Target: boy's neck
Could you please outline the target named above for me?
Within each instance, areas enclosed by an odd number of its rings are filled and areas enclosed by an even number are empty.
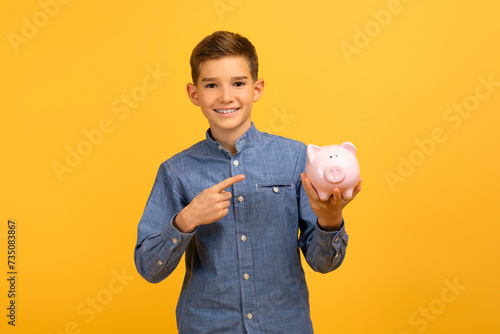
[[[218,142],[232,155],[233,155],[237,152],[236,145],[237,140],[251,127],[251,122],[248,126],[242,127],[239,129],[224,130],[220,129],[215,130],[211,128],[211,133],[212,139]]]

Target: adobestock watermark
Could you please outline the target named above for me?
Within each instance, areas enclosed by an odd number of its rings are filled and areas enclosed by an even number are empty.
[[[82,130],[82,138],[73,146],[68,145],[65,147],[66,155],[63,162],[53,161],[51,166],[59,182],[62,182],[65,174],[73,172],[83,162],[84,158],[89,156],[93,152],[94,148],[102,144],[104,138],[116,129],[116,122],[112,118],[104,117],[98,123],[96,127]],[[148,66],[145,69],[147,73],[143,78],[141,84],[135,86],[127,93],[122,93],[120,97],[111,102],[111,111],[116,114],[119,120],[122,121],[129,117],[131,111],[139,107],[140,103],[146,99],[150,92],[158,88],[163,81],[169,74],[161,70],[159,64],[155,68]]]
[[[51,332],[48,334],[78,334],[82,332],[82,324],[87,325],[93,321],[96,318],[97,314],[103,312],[107,306],[111,303],[116,295],[121,293],[129,285],[130,281],[134,280],[135,276],[126,275],[124,267],[120,272],[114,269],[111,271],[112,277],[108,282],[105,288],[101,289],[95,294],[86,298],[86,299],[76,306],[76,314],[84,319],[68,321],[63,327],[63,329],[56,332]]]
[[[22,24],[19,33],[13,32],[8,32],[7,37],[15,53],[19,53],[21,45],[26,44],[38,35],[40,30],[46,26],[52,18],[53,18],[59,13],[61,6],[68,4],[71,0],[39,0],[38,3],[40,9],[35,12],[30,18],[25,16],[21,17]]]
[[[260,131],[266,132],[270,134],[277,134],[283,131],[291,122],[290,120],[295,118],[297,116],[294,114],[288,113],[286,107],[283,107],[281,110],[277,108],[273,108],[272,112],[273,116],[271,118],[269,123],[269,127],[263,129]]]
[[[398,156],[398,168],[394,171],[387,171],[383,174],[389,187],[393,193],[396,189],[396,185],[403,183],[414,174],[417,168],[424,164],[426,160],[436,152],[438,145],[443,144],[448,138],[446,126],[456,131],[461,127],[465,119],[470,118],[473,113],[479,109],[481,103],[492,96],[500,85],[500,81],[494,81],[492,73],[487,76],[479,76],[477,85],[473,93],[465,97],[461,103],[457,103],[445,110],[441,118],[445,122],[445,126],[440,126],[432,129],[428,137],[414,140],[415,147],[410,153]]]
[[[402,331],[398,334],[422,333],[428,328],[429,324],[435,322],[441,314],[445,312],[448,306],[457,300],[467,288],[467,286],[463,285],[458,282],[458,278],[454,278],[453,282],[447,279],[443,281],[445,287],[441,291],[438,297],[434,298],[425,305],[409,315],[408,322],[411,327],[410,331]]]
[[[354,30],[355,34],[352,43],[342,42],[340,44],[340,48],[348,64],[352,62],[352,56],[356,54],[360,54],[362,50],[369,46],[373,39],[379,36],[383,30],[391,23],[393,18],[401,13],[404,8],[400,0],[389,0],[385,9],[377,10],[379,11],[373,10],[369,13],[373,18],[361,27],[355,25]]]
[[[213,5],[221,21],[223,21],[226,12],[233,12],[236,7],[240,5],[243,1],[244,0],[213,0]]]

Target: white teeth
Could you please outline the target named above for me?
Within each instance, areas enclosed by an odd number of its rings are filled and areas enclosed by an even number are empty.
[[[217,109],[215,110],[216,112],[226,114],[234,112],[238,110],[240,108],[236,108],[232,109]]]

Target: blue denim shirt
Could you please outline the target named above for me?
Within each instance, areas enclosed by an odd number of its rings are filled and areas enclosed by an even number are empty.
[[[299,334],[314,333],[310,317],[309,296],[301,261],[299,247],[312,270],[324,273],[334,270],[343,262],[348,239],[343,222],[340,231],[330,232],[320,229],[300,180],[300,173],[304,171],[306,159],[306,146],[301,142],[257,131],[253,122],[250,128],[236,143],[237,154],[232,155],[210,137],[210,130],[207,131],[206,139],[162,163],[138,227],[138,237],[135,249],[135,261],[138,272],[149,282],[156,283],[168,277],[176,267],[184,253],[186,272],[176,311],[178,333],[295,333]],[[225,179],[242,173],[247,177],[227,189],[232,195],[229,213],[220,220],[208,225],[198,226],[193,233],[181,233],[172,224],[173,218],[201,192]]]

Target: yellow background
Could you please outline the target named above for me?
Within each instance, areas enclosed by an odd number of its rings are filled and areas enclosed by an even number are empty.
[[[249,38],[258,50],[261,77],[267,81],[263,98],[253,107],[253,119],[259,129],[322,146],[351,140],[357,147],[363,180],[363,192],[344,210],[350,242],[344,264],[336,271],[325,276],[306,269],[313,321],[317,333],[500,333],[499,200],[498,154],[500,110],[500,87],[481,87],[481,78],[500,82],[499,5],[493,1],[319,1],[208,0],[204,1],[70,1],[42,12],[55,0],[3,1],[0,16],[0,288],[1,332],[13,333],[175,333],[175,308],[184,273],[182,263],[171,276],[156,286],[140,278],[133,263],[136,230],[160,162],[203,138],[208,122],[188,100],[184,87],[190,79],[189,57],[193,47],[205,36],[220,29],[238,32]],[[17,316],[15,329],[7,324],[7,219],[17,221]],[[59,181],[52,164],[66,164],[67,147],[75,149],[87,139],[82,132],[94,130],[107,118],[112,128],[82,161]],[[124,94],[139,93],[150,68],[169,73],[125,117],[112,106]],[[473,103],[478,89],[484,98],[468,116],[446,121],[453,104]],[[391,9],[394,13],[381,24],[376,22],[374,13]],[[357,52],[347,57],[340,46],[358,44]],[[35,32],[25,27],[27,21],[40,25]],[[442,131],[438,142],[431,138],[434,131]],[[16,45],[12,36],[25,37],[30,36]],[[369,41],[358,33],[369,28]],[[428,143],[426,155],[417,142]],[[400,177],[392,184],[387,175]],[[455,293],[447,285],[459,284]],[[401,161],[414,161],[411,167]]]

